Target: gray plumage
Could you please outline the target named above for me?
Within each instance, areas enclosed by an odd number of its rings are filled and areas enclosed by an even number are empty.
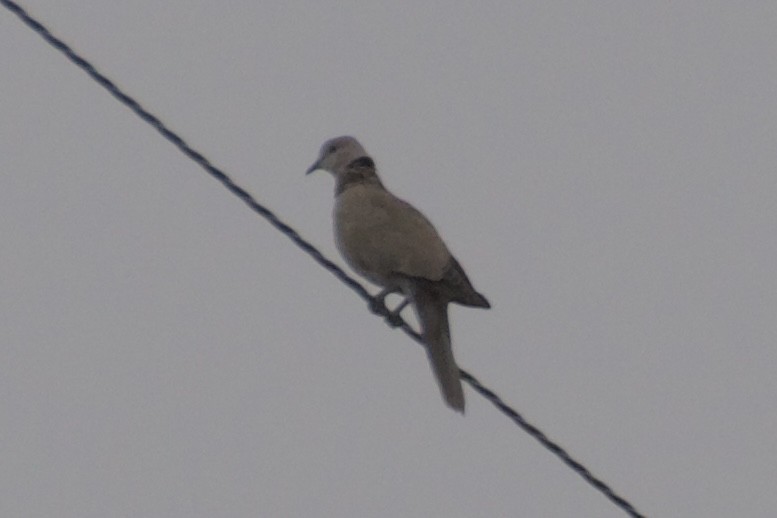
[[[451,301],[468,306],[490,308],[488,301],[475,290],[460,265],[452,255],[431,223],[417,210],[385,189],[379,178],[373,161],[355,138],[346,136],[329,140],[322,146],[319,157],[307,172],[322,169],[333,174],[336,180],[334,218],[335,239],[338,249],[351,267],[373,283],[384,287],[383,293],[400,290],[413,305],[421,326],[421,332],[433,370],[447,404],[461,413],[464,409],[464,396],[458,369],[452,351],[447,310],[447,306]]]

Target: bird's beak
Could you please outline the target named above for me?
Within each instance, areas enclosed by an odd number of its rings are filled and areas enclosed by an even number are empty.
[[[319,169],[320,168],[319,163],[319,161],[316,161],[315,163],[310,166],[310,168],[308,168],[305,174],[308,175],[313,172]]]

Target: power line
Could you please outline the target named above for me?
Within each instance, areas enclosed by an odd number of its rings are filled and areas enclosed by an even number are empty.
[[[229,190],[307,253],[316,261],[370,304],[374,312],[385,317],[390,326],[400,328],[415,341],[425,346],[420,335],[398,316],[390,313],[383,303],[375,298],[357,281],[352,278],[268,209],[256,201],[249,193],[239,186],[226,174],[189,145],[179,136],[101,73],[90,63],[26,12],[22,7],[10,0],[0,0],[5,7],[15,14],[46,41],[61,52],[122,103],[157,130],[160,134],[220,182]],[[551,440],[539,429],[527,421],[492,391],[481,384],[479,380],[461,368],[460,377],[467,382],[480,394],[488,400],[521,428],[557,456],[567,465],[629,515],[636,518],[644,518],[632,504],[614,492],[612,488],[594,475],[584,466],[573,458],[559,445]]]

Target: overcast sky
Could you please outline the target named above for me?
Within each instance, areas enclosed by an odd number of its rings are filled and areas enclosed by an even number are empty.
[[[451,307],[452,335],[458,361],[649,517],[773,517],[777,511],[777,99],[777,3],[706,0],[679,2],[326,2],[24,0],[29,11],[340,265],[331,232],[332,180],[326,173],[303,176],[325,138],[356,135],[375,159],[385,184],[430,217],[493,310]],[[243,517],[247,516],[448,517],[619,517],[622,512],[467,386],[464,418],[444,406],[422,348],[369,313],[366,304],[3,8],[0,21],[0,515],[11,517]]]

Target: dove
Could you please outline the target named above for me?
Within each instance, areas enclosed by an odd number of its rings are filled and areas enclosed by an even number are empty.
[[[371,282],[384,288],[376,297],[381,305],[388,294],[400,291],[406,300],[393,312],[395,316],[408,302],[414,307],[429,360],[445,401],[454,410],[464,413],[465,401],[459,370],[453,355],[447,305],[452,302],[466,306],[490,308],[488,300],[475,290],[461,266],[451,253],[431,222],[409,203],[395,196],[384,187],[378,175],[374,161],[354,137],[344,136],[328,140],[321,147],[318,159],[307,171],[307,175],[319,169],[331,173],[335,178],[334,231],[337,248],[352,269]]]

